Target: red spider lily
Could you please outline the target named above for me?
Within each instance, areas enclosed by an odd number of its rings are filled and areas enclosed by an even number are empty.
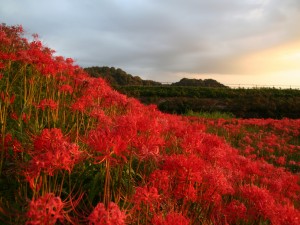
[[[26,215],[28,219],[28,221],[24,224],[29,225],[38,225],[42,224],[47,225],[52,225],[56,224],[57,221],[63,222],[64,220],[64,204],[61,200],[60,197],[55,197],[54,193],[48,193],[43,196],[37,199],[38,200],[33,200],[30,202],[29,209]]]
[[[272,223],[275,225],[296,225],[300,224],[300,211],[299,209],[295,209],[293,206],[289,205],[287,205],[280,207],[280,206],[277,208],[275,214],[278,216],[275,218],[273,218]]]
[[[108,128],[102,128],[100,127],[95,130],[93,130],[89,133],[87,142],[89,146],[91,146],[94,156],[95,163],[100,163],[104,161],[105,160],[109,160],[109,161],[114,163],[118,161],[121,157],[124,160],[126,160],[127,147],[127,143],[126,142],[122,137],[116,130],[112,130]]]
[[[202,172],[205,165],[204,161],[195,155],[189,155],[188,157],[183,155],[173,155],[165,158],[165,162],[163,166],[163,170],[168,171],[168,175],[165,175],[165,172],[161,172],[166,176],[162,177],[163,183],[157,181],[153,181],[160,187],[164,188],[168,187],[171,189],[166,192],[164,192],[166,195],[176,199],[176,200],[183,199],[190,200],[194,202],[197,198],[196,191],[193,187],[198,186],[202,183]],[[167,180],[171,183],[166,184]]]
[[[24,123],[28,123],[30,119],[30,115],[25,114],[27,113],[22,113],[22,120]]]
[[[4,60],[9,61],[14,61],[18,58],[17,57],[15,53],[8,53],[0,52],[0,59],[4,61]]]
[[[243,221],[246,220],[247,216],[247,209],[245,205],[237,200],[233,200],[223,208],[223,213],[225,217],[225,221],[229,223],[230,224],[235,224],[239,221]]]
[[[17,56],[17,60],[20,61],[24,62],[25,63],[31,64],[32,62],[31,56],[29,54],[28,50],[24,50],[23,49],[19,50],[16,54]]]
[[[136,187],[134,196],[133,197],[133,201],[137,210],[140,210],[143,205],[145,206],[149,206],[150,208],[150,210],[154,210],[160,200],[160,195],[158,194],[158,190],[154,187]]]
[[[0,93],[0,97],[3,102],[9,104],[13,104],[15,100],[16,97],[13,93],[11,96],[7,93],[4,93],[2,90]]]
[[[86,95],[84,96],[77,99],[76,98],[76,102],[74,102],[71,106],[71,110],[75,112],[77,111],[79,112],[83,112],[89,107],[93,105],[93,99],[91,95]]]
[[[0,146],[4,148],[0,150],[3,151],[7,153],[9,148],[11,147],[14,139],[13,138],[11,134],[9,133],[4,136],[4,140],[2,141],[5,141],[1,144],[5,144]],[[0,140],[2,140],[2,136],[0,133]]]
[[[18,117],[17,113],[14,112],[10,114],[10,117],[14,120],[18,120]]]
[[[151,224],[156,225],[188,225],[190,224],[190,220],[182,215],[183,214],[175,213],[170,213],[164,218],[160,215],[154,215],[153,220],[152,218]]]
[[[29,162],[28,173],[39,174],[40,171],[52,176],[54,171],[62,169],[70,172],[74,166],[80,159],[82,154],[79,150],[79,148],[76,144],[68,142],[67,138],[64,137],[60,129],[55,128],[51,129],[44,129],[40,135],[35,138],[34,143],[34,150],[29,153],[32,157],[31,161]],[[34,179],[35,176],[30,178]]]
[[[21,143],[21,142],[16,139],[13,139],[12,147],[15,154],[16,153],[20,153],[24,151],[23,147]]]
[[[170,178],[171,180],[171,176],[168,171],[162,170],[155,170],[150,176],[150,183],[160,191],[166,195],[168,193],[171,183]]]
[[[94,109],[90,112],[89,116],[94,117],[92,118],[97,118],[99,126],[105,127],[110,126],[114,125],[113,124],[112,118],[106,115],[102,108],[103,107],[94,107]]]
[[[259,217],[263,217],[265,219],[271,219],[275,216],[274,213],[274,209],[276,209],[275,205],[275,201],[274,199],[269,192],[269,191],[263,188],[260,188],[256,186],[245,186],[240,188],[241,190],[242,196],[247,199],[248,199],[248,205],[249,203],[248,210],[248,216],[253,219],[257,220]]]
[[[90,225],[125,225],[125,222],[126,216],[125,212],[120,210],[118,206],[118,205],[113,202],[110,202],[107,209],[105,207],[103,203],[98,203],[97,205],[89,216],[88,219]]]
[[[0,69],[4,69],[5,67],[5,63],[4,65],[1,61],[0,64]],[[1,76],[1,80],[3,76],[3,74],[0,74]]]
[[[140,160],[153,159],[158,160],[160,156],[160,148],[164,145],[164,141],[162,138],[152,135],[145,135],[141,134],[143,135],[137,135],[133,142],[132,146],[136,148],[136,152],[135,153]]]
[[[71,94],[73,93],[73,89],[70,85],[64,84],[66,85],[62,85],[59,89],[60,91]]]
[[[23,27],[19,25],[17,26],[7,26],[4,24],[0,24],[0,44],[4,46],[9,46],[13,44],[15,48],[23,47],[23,42],[27,42],[22,38],[21,37],[24,32]]]
[[[149,159],[153,159],[158,160],[160,157],[160,151],[163,147],[165,145],[165,141],[162,135],[162,128],[157,120],[151,112],[149,115],[139,115],[131,116],[134,118],[129,121],[132,125],[131,131],[136,133],[134,135],[130,135],[131,140],[130,145],[135,149],[134,154],[141,160]]]
[[[286,163],[286,158],[283,156],[279,157],[278,157],[276,161],[279,165],[284,166]]]
[[[37,108],[39,108],[43,110],[44,111],[47,107],[51,109],[52,110],[57,109],[58,105],[54,100],[50,99],[44,99],[42,100],[41,100],[39,104],[38,103]]]

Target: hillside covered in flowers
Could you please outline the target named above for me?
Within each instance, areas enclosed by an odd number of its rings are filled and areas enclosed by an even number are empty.
[[[203,225],[218,224],[274,224],[299,225],[300,221],[299,149],[300,141],[300,120],[273,120],[264,127],[258,124],[266,124],[266,120],[252,121],[210,121],[161,113],[154,105],[145,106],[135,99],[127,97],[115,91],[102,78],[92,78],[70,59],[55,55],[54,51],[43,45],[35,34],[31,42],[23,36],[24,32],[21,26],[8,26],[1,24],[0,29],[0,139],[0,224],[90,224],[94,225],[111,224],[119,225],[126,224],[182,225],[197,224]],[[281,135],[275,132],[284,132],[288,137]],[[250,129],[244,127],[250,124]]]

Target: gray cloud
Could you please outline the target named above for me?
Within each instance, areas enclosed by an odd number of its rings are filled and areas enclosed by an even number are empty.
[[[300,38],[300,33],[297,24],[300,19],[300,1],[296,0],[281,1],[277,0],[248,0],[244,1],[234,0],[208,0],[138,0],[134,1],[124,0],[91,0],[87,1],[77,0],[64,0],[42,1],[26,0],[22,1],[12,0],[8,1],[0,0],[0,21],[9,24],[22,24],[29,33],[38,33],[43,41],[49,46],[65,57],[72,57],[82,66],[105,65],[119,67],[133,74],[148,78],[157,77],[161,74],[184,73],[214,73],[219,74],[242,73],[235,65],[238,59],[245,55]],[[165,80],[171,80],[167,76]]]

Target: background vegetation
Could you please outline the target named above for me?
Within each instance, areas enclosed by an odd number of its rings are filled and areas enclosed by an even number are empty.
[[[138,98],[142,102],[146,104],[156,104],[161,111],[171,113],[184,114],[191,110],[194,112],[213,112],[217,111],[232,114],[236,117],[243,118],[275,118],[279,119],[284,117],[291,118],[300,118],[300,90],[290,89],[261,88],[253,89],[247,89],[241,88],[237,89],[223,88],[215,88],[184,86],[159,86],[155,87],[127,86],[120,86],[116,89],[129,96]]]
[[[177,82],[170,84],[164,84],[149,80],[143,80],[139,77],[130,75],[120,69],[105,67],[91,67],[85,69],[92,77],[102,77],[108,81],[114,88],[125,95],[139,99],[143,104],[156,104],[161,111],[169,113],[181,114],[185,114],[189,111],[204,113],[218,112],[231,114],[236,117],[243,118],[274,118],[278,119],[286,117],[289,118],[300,118],[300,90],[294,89],[258,88],[247,89],[243,88],[232,89],[212,79],[203,80],[199,79],[190,79],[184,78]]]

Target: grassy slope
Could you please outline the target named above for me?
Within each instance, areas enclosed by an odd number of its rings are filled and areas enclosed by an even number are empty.
[[[23,39],[21,27],[8,27],[1,25],[0,30],[0,92],[1,152],[0,183],[0,217],[4,223],[21,224],[41,224],[47,220],[50,224],[60,223],[88,224],[102,224],[109,221],[114,224],[172,224],[176,223],[188,224],[299,224],[299,176],[259,159],[254,160],[241,155],[223,139],[206,132],[207,126],[200,122],[192,122],[186,118],[160,113],[155,106],[144,106],[136,100],[120,94],[112,89],[101,79],[91,78],[71,60],[53,56],[51,51],[43,46],[37,39],[30,43]]]

